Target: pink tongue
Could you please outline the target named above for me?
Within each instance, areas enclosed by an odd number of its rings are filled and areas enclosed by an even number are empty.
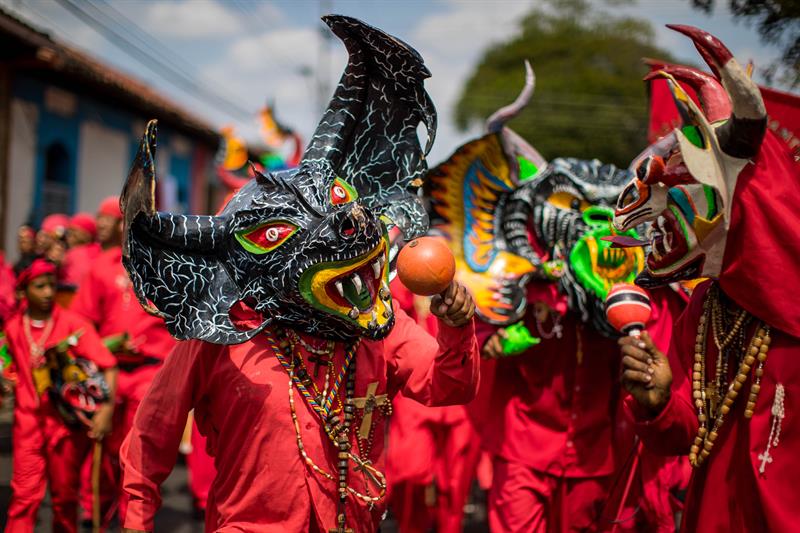
[[[612,243],[612,248],[617,248],[640,247],[649,244],[649,241],[640,240],[629,236],[621,235],[613,235],[601,237],[601,240],[607,241]]]

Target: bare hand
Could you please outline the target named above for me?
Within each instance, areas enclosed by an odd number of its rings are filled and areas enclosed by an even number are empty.
[[[482,358],[491,359],[497,359],[504,356],[504,352],[502,344],[502,340],[507,337],[504,329],[499,329],[486,341],[481,351]]]
[[[445,323],[452,327],[460,327],[466,325],[472,318],[475,308],[473,299],[464,286],[454,280],[445,291],[440,294],[433,297],[431,301],[430,311]]]
[[[88,434],[90,438],[97,440],[101,440],[112,431],[113,404],[109,402],[102,405],[94,415],[91,420],[91,426]]]
[[[622,357],[622,383],[638,403],[653,416],[657,416],[669,400],[672,375],[668,360],[661,351],[655,347],[649,334],[645,330],[639,337],[627,336],[620,338],[618,342],[621,347]]]

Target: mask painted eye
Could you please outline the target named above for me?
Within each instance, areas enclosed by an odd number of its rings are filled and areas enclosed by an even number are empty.
[[[272,221],[236,233],[235,237],[245,250],[255,254],[263,254],[272,251],[281,245],[293,235],[299,229],[294,224],[284,221]]]
[[[341,205],[355,201],[358,197],[356,190],[350,185],[340,178],[336,178],[330,190],[330,197],[332,205]]]
[[[547,202],[559,209],[583,211],[590,206],[589,202],[578,197],[573,194],[566,191],[560,191],[552,193],[549,198],[548,196]]]

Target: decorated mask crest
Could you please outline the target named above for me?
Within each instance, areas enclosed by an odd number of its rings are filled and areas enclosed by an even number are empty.
[[[156,212],[154,201],[155,122],[149,124],[121,198],[126,224],[123,259],[141,303],[164,319],[171,333],[179,339],[195,338],[222,344],[243,343],[271,323],[279,323],[326,338],[343,340],[361,336],[378,339],[388,334],[394,322],[388,283],[391,260],[387,238],[388,229],[395,226],[409,239],[427,232],[428,219],[416,193],[426,169],[424,158],[434,140],[436,112],[422,83],[430,75],[418,53],[401,41],[355,19],[338,15],[322,18],[348,48],[349,61],[335,93],[297,169],[271,173],[256,172],[256,177],[236,193],[217,216],[178,215]],[[428,130],[427,148],[421,148],[416,130],[421,121]]]
[[[529,70],[527,87],[516,102],[492,116],[487,122],[488,134],[459,148],[450,158],[429,173],[433,211],[439,219],[434,221],[434,228],[449,238],[458,263],[457,276],[472,291],[479,317],[493,324],[508,325],[518,321],[525,313],[527,302],[525,287],[534,278],[557,280],[568,297],[570,307],[604,334],[615,334],[605,319],[603,304],[606,293],[615,282],[633,280],[643,265],[644,256],[641,250],[616,250],[602,238],[610,235],[613,202],[631,178],[629,173],[598,161],[581,161],[573,159],[556,159],[548,165],[536,150],[503,124],[525,105],[533,92],[533,73]],[[637,234],[631,229],[626,237],[636,240]]]
[[[652,222],[646,234],[651,247],[644,270],[637,281],[647,288],[685,279],[719,276],[725,253],[727,233],[730,225],[733,194],[740,176],[759,151],[767,124],[767,115],[759,89],[725,46],[712,35],[690,26],[668,26],[690,37],[714,75],[683,66],[670,66],[655,70],[646,79],[666,77],[682,120],[681,126],[646,149],[631,165],[635,177],[618,198],[614,224],[621,231],[644,222]],[[703,110],[694,103],[681,84],[690,87],[697,93]]]

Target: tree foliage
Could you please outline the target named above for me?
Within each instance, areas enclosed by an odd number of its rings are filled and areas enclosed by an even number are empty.
[[[548,159],[563,156],[595,158],[625,167],[646,144],[647,108],[646,86],[641,79],[648,70],[640,58],[651,57],[671,61],[669,53],[654,46],[654,31],[647,21],[592,11],[585,0],[552,0],[543,7],[534,9],[520,23],[520,32],[507,41],[487,50],[463,89],[456,108],[456,122],[461,129],[476,121],[482,121],[500,107],[514,100],[524,81],[523,60],[530,59],[536,73],[536,90],[531,104],[509,125],[533,145]]]
[[[784,84],[793,88],[800,87],[800,0],[728,0],[729,7],[735,18],[740,19],[755,25],[759,34],[764,42],[778,46],[783,50],[781,59],[765,66],[762,71],[769,83]],[[707,12],[714,8],[715,0],[690,0],[695,7]]]

